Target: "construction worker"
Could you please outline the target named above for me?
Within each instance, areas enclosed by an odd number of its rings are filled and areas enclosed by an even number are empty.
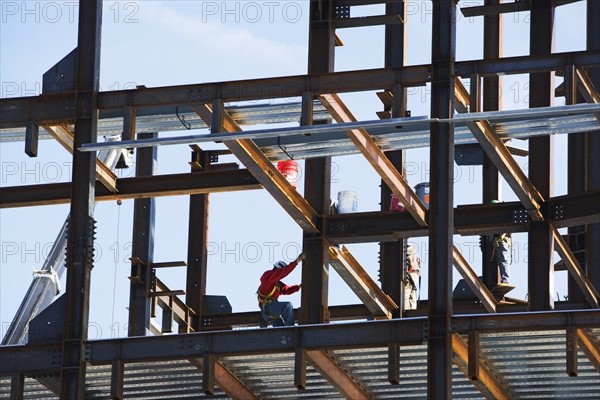
[[[420,259],[417,255],[417,250],[412,244],[408,244],[406,248],[406,270],[404,282],[404,310],[417,310],[417,292],[418,284],[421,275],[420,264],[421,263]]]
[[[501,283],[499,285],[510,285],[510,266],[512,262],[511,252],[512,244],[511,233],[493,234],[492,243],[492,248],[493,246],[491,261],[495,261],[499,269]]]
[[[499,286],[506,286],[510,285],[510,266],[512,263],[512,238],[510,233],[501,233],[492,235],[492,255],[490,261],[495,261],[496,264],[499,270],[500,278]],[[492,200],[491,204],[498,204],[498,200]]]
[[[280,280],[291,273],[294,269],[304,258],[304,253],[301,253],[295,260],[288,264],[283,261],[278,261],[273,264],[272,270],[264,272],[260,279],[261,283],[258,289],[257,294],[260,308],[264,319],[275,327],[280,326],[293,326],[294,322],[293,305],[289,302],[282,302],[278,301],[279,295],[289,295],[298,292],[302,285],[287,285]]]

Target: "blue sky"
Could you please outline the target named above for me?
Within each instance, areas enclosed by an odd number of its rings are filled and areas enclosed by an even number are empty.
[[[101,90],[106,91],[145,85],[149,87],[303,74],[307,72],[308,1],[251,2],[191,1],[108,1],[104,1],[101,65]],[[255,292],[261,272],[278,259],[290,260],[296,256],[301,246],[302,231],[265,191],[211,195],[208,294],[227,295],[235,312],[256,310]],[[1,98],[39,95],[42,75],[77,45],[77,1],[13,1],[1,0],[0,51]],[[126,336],[129,263],[133,201],[124,201],[120,207],[114,202],[99,202],[95,210],[98,223],[95,267],[93,271],[90,322],[95,328],[90,337]],[[30,283],[32,270],[40,267],[67,214],[67,205],[0,210],[0,322],[4,333]],[[41,141],[38,158],[30,159],[23,153],[23,143],[0,144],[1,186],[70,181],[71,156],[53,141]],[[182,196],[157,199],[155,262],[186,259],[188,197]],[[383,67],[383,27],[372,27],[337,31],[345,46],[336,49],[336,71]],[[360,212],[379,208],[379,178],[359,155],[333,158],[332,196],[343,189],[358,192]],[[408,2],[408,64],[421,64],[430,62],[431,4],[429,0]],[[555,52],[585,50],[585,1],[557,9]],[[457,60],[483,58],[483,19],[458,16]],[[504,56],[528,54],[529,13],[508,14],[504,20]],[[480,169],[476,167],[456,168],[455,204],[477,203],[481,201]],[[170,146],[159,148],[159,173],[188,172],[189,147]],[[504,77],[503,109],[528,108],[526,76]],[[381,107],[373,91],[342,96],[359,120],[374,120]],[[526,235],[515,235],[514,297],[526,298]],[[427,149],[408,151],[407,179],[412,186],[429,179]],[[555,138],[555,195],[566,193],[566,138]],[[377,279],[377,243],[348,246],[373,278]],[[331,268],[330,277],[330,304],[355,304],[358,300]],[[414,116],[429,114],[428,87],[409,90],[409,108]],[[476,271],[481,271],[477,237],[455,238]],[[185,289],[185,270],[177,268],[159,271],[158,277],[174,289]],[[420,238],[413,240],[419,247],[424,269],[422,298],[427,298],[427,239]],[[556,273],[556,291],[562,296],[566,295],[564,272]],[[384,6],[358,7],[356,11],[365,15],[382,13]],[[300,281],[299,267],[286,281],[292,283]],[[504,201],[516,198],[504,184]],[[301,303],[299,293],[288,297],[296,307]],[[483,1],[461,2],[460,6],[477,5]],[[132,170],[119,172],[123,177],[133,174]],[[528,143],[517,141],[516,146],[526,148]],[[527,159],[518,159],[526,170]],[[298,190],[303,193],[303,184],[299,181]],[[455,283],[461,278],[455,273]]]

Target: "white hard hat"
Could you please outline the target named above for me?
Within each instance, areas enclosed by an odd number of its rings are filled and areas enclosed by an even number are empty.
[[[288,264],[283,261],[278,261],[273,264],[274,268],[279,269],[284,268]]]

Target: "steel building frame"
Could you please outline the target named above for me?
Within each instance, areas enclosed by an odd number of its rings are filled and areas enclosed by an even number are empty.
[[[102,1],[80,1],[76,91],[55,95],[0,100],[0,130],[24,130],[25,152],[35,157],[40,126],[73,151],[73,182],[0,188],[0,208],[71,203],[67,247],[67,290],[63,310],[64,324],[59,341],[0,346],[0,392],[14,398],[170,398],[174,397],[239,398],[451,398],[592,397],[600,393],[600,141],[597,107],[584,112],[592,119],[590,132],[568,133],[569,185],[567,196],[552,196],[552,135],[529,137],[530,174],[526,175],[516,163],[493,117],[509,118],[500,112],[499,77],[504,74],[530,74],[530,108],[549,107],[554,93],[552,74],[564,74],[563,94],[567,104],[600,103],[600,1],[587,0],[587,50],[553,54],[552,41],[555,8],[579,0],[486,0],[483,6],[459,8],[456,0],[433,0],[432,63],[405,67],[405,0],[310,0],[308,71],[307,75],[179,86],[100,92],[98,81]],[[307,255],[302,272],[301,307],[296,311],[297,327],[262,329],[259,313],[213,314],[205,312],[209,193],[266,189],[303,230],[303,248]],[[271,163],[279,157],[269,151],[269,137],[243,137],[242,124],[226,103],[271,98],[300,97],[300,128],[318,131],[334,120],[341,127],[337,133],[370,163],[381,178],[381,212],[330,214],[331,155],[306,156],[305,191],[303,198]],[[135,198],[128,339],[88,340],[87,334],[95,223],[93,201]],[[428,83],[432,89],[428,144],[431,157],[431,203],[427,210],[404,178],[405,146],[386,151],[379,136],[367,131],[369,123],[356,119],[337,94],[379,89],[384,108],[379,117],[393,123],[407,117],[407,88]],[[193,144],[190,173],[154,176],[156,162],[155,134],[136,131],[136,115],[160,115],[174,105],[195,114],[246,168],[216,163],[214,155]],[[498,281],[496,267],[489,262],[491,246],[482,248],[483,276],[480,280],[451,241],[454,234],[481,235],[500,231],[528,233],[528,302],[503,302],[489,294]],[[154,263],[154,198],[174,195],[190,195],[188,251],[186,263]],[[483,150],[483,204],[453,207],[453,164],[455,157],[455,113],[478,113],[462,122]],[[382,69],[335,72],[336,29],[385,24],[385,65]],[[122,118],[124,138],[151,145],[136,148],[136,177],[116,179],[98,165],[95,148],[98,126],[106,118]],[[403,312],[402,269],[406,237],[429,236],[429,297],[418,310]],[[504,13],[528,10],[531,14],[530,56],[501,57],[501,18]],[[484,18],[484,59],[456,62],[456,19],[458,14]],[[380,287],[371,279],[342,243],[380,242]],[[331,307],[328,303],[328,268],[331,263],[365,304]],[[556,250],[569,274],[569,302],[554,302],[550,292]],[[155,269],[185,264],[187,271],[185,292],[170,289],[154,275]],[[476,300],[452,299],[452,266],[456,267],[475,294]],[[350,18],[353,6],[385,3],[385,16]],[[500,173],[520,200],[492,206],[489,201],[498,197]],[[399,197],[409,212],[393,213],[386,210],[391,193]],[[576,108],[548,109],[549,118],[574,116]],[[151,324],[158,308],[163,314],[161,328]],[[173,321],[177,324],[177,334],[152,336],[147,333],[173,332]],[[300,133],[299,144],[314,140]],[[569,227],[566,239],[556,229]],[[281,379],[268,375],[280,368]],[[387,126],[390,137],[399,132]],[[467,90],[462,79],[471,80]]]

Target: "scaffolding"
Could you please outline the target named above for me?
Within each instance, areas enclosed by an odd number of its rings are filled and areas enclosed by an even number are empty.
[[[308,71],[307,75],[102,92],[98,88],[102,1],[80,1],[78,47],[48,73],[70,71],[76,79],[73,88],[52,88],[52,94],[0,100],[0,141],[24,141],[26,154],[35,158],[39,139],[54,138],[73,153],[72,183],[0,187],[0,208],[70,204],[66,250],[67,292],[29,323],[54,324],[60,336],[0,346],[0,394],[16,398],[279,398],[574,398],[597,398],[600,388],[600,117],[600,1],[587,0],[587,50],[553,53],[554,10],[578,0],[486,0],[482,5],[461,7],[453,0],[432,1],[431,63],[407,66],[405,57],[407,0],[310,0]],[[214,299],[206,295],[208,215],[210,194],[265,189],[303,231],[302,305],[295,311],[297,327],[265,328],[259,312],[237,313],[215,311]],[[127,339],[93,340],[88,339],[89,302],[95,232],[93,202],[134,198],[134,221]],[[485,236],[499,232],[525,232],[528,238],[528,300],[518,301],[495,293],[499,278],[490,243],[482,240],[482,277],[478,276],[453,241],[453,234]],[[331,156],[361,154],[381,179],[381,211],[337,214],[331,208]],[[155,197],[189,195],[188,255],[186,261],[154,262]],[[334,68],[335,47],[342,44],[336,29],[385,25],[385,68],[338,72]],[[405,246],[409,237],[429,237],[428,298],[415,310],[403,310]],[[454,165],[458,155],[483,164],[482,203],[453,207]],[[530,55],[518,57],[501,57],[501,16],[520,11],[530,11]],[[456,62],[456,22],[458,15],[484,19],[484,59]],[[427,207],[405,179],[406,150],[418,146],[430,148],[430,201]],[[529,110],[500,111],[500,75],[529,74]],[[154,175],[158,145],[191,145],[190,173]],[[556,134],[568,134],[568,195],[552,196],[552,139]],[[378,121],[359,121],[338,94],[375,90],[382,108]],[[97,150],[136,151],[136,177],[118,178],[96,155]],[[344,243],[380,243],[379,284],[372,280]],[[327,299],[330,264],[362,301],[357,305],[330,306]],[[408,111],[408,87],[431,85],[430,117],[412,117]],[[291,157],[305,160],[303,197],[273,163]],[[156,277],[157,268],[186,267],[186,289],[175,291]],[[554,270],[561,268],[569,271],[569,301],[554,301],[551,291]],[[177,129],[183,118],[193,127],[210,127],[210,134],[159,138],[156,132]],[[302,99],[298,104],[232,107],[229,103],[291,97]],[[453,298],[452,267],[456,268],[472,295],[469,299]],[[385,15],[352,18],[353,7],[385,3]],[[501,175],[519,200],[495,205]],[[299,121],[300,126],[244,131],[245,125]],[[122,133],[122,142],[97,143],[98,133]],[[227,150],[203,150],[197,143],[221,141]],[[528,153],[509,144],[511,137],[529,140]],[[532,167],[527,175],[514,159],[526,153]],[[390,212],[389,199],[393,193],[407,212]],[[551,107],[554,95],[565,96],[565,106]],[[233,155],[238,163],[219,163],[218,155]],[[560,88],[553,87],[553,73],[565,76]],[[161,326],[152,321],[160,310]],[[554,251],[563,261],[554,264]]]

